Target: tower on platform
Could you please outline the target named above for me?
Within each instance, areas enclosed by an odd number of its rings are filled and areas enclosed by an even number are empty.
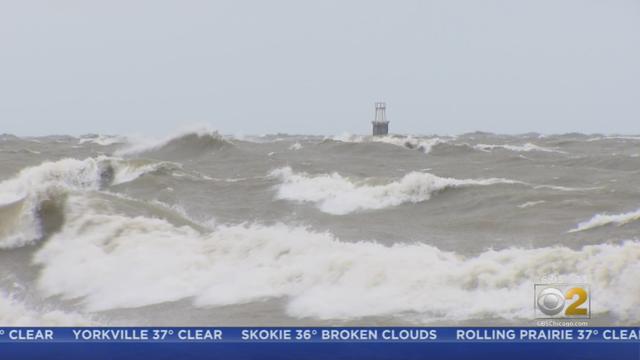
[[[375,102],[375,114],[374,119],[372,123],[373,128],[372,133],[373,136],[381,136],[388,135],[388,126],[389,122],[386,117],[386,103],[382,102]]]

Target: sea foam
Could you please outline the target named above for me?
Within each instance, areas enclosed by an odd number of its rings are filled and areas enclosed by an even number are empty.
[[[130,308],[188,299],[197,307],[207,307],[240,304],[277,298],[285,300],[287,314],[295,317],[331,320],[412,314],[421,321],[481,319],[485,318],[528,319],[532,316],[531,299],[533,281],[549,274],[587,278],[593,289],[598,289],[598,300],[591,305],[593,313],[608,313],[621,323],[633,323],[639,321],[640,285],[636,280],[640,271],[640,241],[629,241],[619,244],[590,245],[577,250],[561,246],[535,249],[510,248],[486,251],[470,258],[425,244],[400,244],[386,246],[370,241],[344,242],[329,233],[281,224],[269,225],[219,225],[210,231],[199,231],[187,226],[175,226],[160,218],[132,217],[101,211],[104,207],[88,205],[85,197],[74,194],[67,203],[68,220],[63,230],[50,238],[36,254],[34,260],[42,269],[36,286],[47,295],[79,300],[86,311]]]
[[[75,312],[68,312],[56,309],[51,309],[44,307],[39,308],[27,306],[25,303],[1,291],[0,292],[0,326],[16,327],[31,326],[94,326],[98,324],[92,317]]]

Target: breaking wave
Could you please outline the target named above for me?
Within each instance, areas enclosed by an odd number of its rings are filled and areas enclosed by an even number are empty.
[[[500,178],[474,179],[465,179],[443,178],[429,173],[419,172],[413,172],[409,173],[399,180],[381,185],[371,185],[364,181],[354,181],[344,177],[337,173],[317,175],[313,176],[305,173],[296,173],[289,167],[272,170],[271,175],[282,180],[278,188],[276,197],[280,199],[315,203],[321,211],[336,215],[342,215],[364,210],[373,210],[396,206],[405,203],[416,203],[429,200],[433,194],[448,188],[457,188],[471,186],[485,186],[499,184],[524,184],[518,181]]]
[[[303,146],[300,142],[295,142],[295,143],[290,146],[289,145],[289,150],[295,151],[300,150],[304,147]]]
[[[586,140],[587,142],[605,140],[623,140],[640,141],[640,136],[628,136],[616,135],[612,135],[610,136],[601,136],[590,138]]]
[[[398,137],[387,136],[383,137],[373,137],[371,141],[385,143],[403,147],[410,149],[415,149],[424,152],[425,154],[429,154],[434,146],[446,143],[446,140],[439,138],[424,139],[420,139],[414,138],[410,136],[406,137]]]
[[[636,221],[640,220],[640,209],[630,212],[618,214],[597,214],[587,221],[579,223],[576,227],[568,232],[577,232],[596,228],[609,225],[616,225],[620,226]]]
[[[478,144],[474,145],[474,148],[481,151],[491,151],[497,149],[502,149],[517,152],[530,152],[535,151],[544,152],[565,153],[558,150],[539,146],[532,143],[526,143],[522,145],[507,145],[485,144]]]
[[[27,148],[22,148],[20,149],[0,149],[0,152],[6,153],[21,154],[37,155],[41,154],[41,152]]]
[[[429,154],[434,146],[447,143],[448,139],[438,138],[417,138],[410,136],[396,136],[392,135],[371,137],[373,136],[363,136],[348,134],[346,133],[332,137],[331,139],[336,141],[357,143],[372,142],[384,143],[406,148],[419,150],[427,154]]]
[[[409,149],[416,149],[428,154],[441,146],[447,146],[463,150],[471,151],[475,150],[480,151],[487,152],[500,149],[517,152],[533,152],[531,151],[554,153],[566,153],[562,151],[537,145],[532,143],[527,143],[520,145],[496,144],[481,144],[471,145],[467,143],[453,143],[451,138],[431,137],[433,138],[421,138],[410,136],[402,136],[394,135],[371,137],[373,136],[363,136],[347,134],[344,134],[335,136],[330,139],[343,142],[359,143],[374,142],[391,144],[397,146]]]
[[[104,135],[88,135],[80,138],[78,144],[82,145],[83,144],[90,143],[102,146],[110,146],[110,145],[126,143],[127,139],[125,137],[114,135],[116,136]]]
[[[79,300],[86,311],[130,308],[188,299],[197,307],[208,307],[247,303],[273,298],[286,299],[286,314],[299,318],[336,319],[356,319],[364,317],[409,314],[420,322],[485,318],[528,319],[531,315],[531,285],[534,280],[549,274],[557,274],[568,277],[586,277],[600,295],[591,310],[595,313],[608,313],[626,323],[639,320],[640,283],[636,282],[640,267],[640,242],[628,241],[618,245],[608,244],[586,246],[579,250],[560,247],[533,249],[510,248],[498,251],[490,250],[473,257],[466,257],[425,244],[399,244],[387,246],[371,242],[346,243],[329,233],[318,233],[302,227],[253,225],[218,226],[212,231],[199,231],[188,226],[175,226],[162,219],[99,212],[100,207],[87,207],[86,199],[76,195],[68,204],[69,220],[62,231],[51,237],[33,257],[42,270],[36,286],[47,295]]]
[[[130,161],[102,156],[83,160],[65,159],[54,162],[46,162],[36,166],[23,169],[14,177],[0,183],[0,233],[0,249],[22,246],[40,239],[48,233],[59,228],[64,220],[63,206],[67,196],[74,191],[83,191],[98,190],[108,186],[121,184],[132,181],[145,174],[173,167],[173,164],[164,162],[154,163],[143,161]]]
[[[232,146],[231,142],[227,140],[215,131],[206,128],[193,131],[182,132],[162,140],[139,140],[135,143],[123,149],[116,151],[116,155],[122,156],[135,155],[154,157],[165,159],[174,160],[200,156],[212,151],[218,150],[224,147]]]

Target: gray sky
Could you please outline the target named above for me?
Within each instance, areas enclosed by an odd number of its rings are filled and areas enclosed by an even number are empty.
[[[81,134],[89,132],[160,135],[196,123],[206,123],[226,134],[296,133],[327,134],[346,132],[369,133],[374,100],[387,100],[392,132],[454,134],[477,130],[507,133],[535,131],[545,133],[571,132],[640,133],[640,0],[387,0],[198,1],[192,0],[46,0],[0,0],[0,132],[30,135],[58,133]]]

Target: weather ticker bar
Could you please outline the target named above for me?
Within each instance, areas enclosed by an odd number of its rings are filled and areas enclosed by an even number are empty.
[[[640,343],[640,327],[583,327],[577,328],[555,327],[376,327],[279,327],[275,328],[259,327],[52,327],[8,327],[0,329],[0,343],[47,343],[64,342],[93,343],[97,342],[136,343],[173,343],[177,342],[192,343],[318,343],[364,343],[368,342],[387,343],[418,343],[513,342],[517,343],[526,342],[607,342]]]

